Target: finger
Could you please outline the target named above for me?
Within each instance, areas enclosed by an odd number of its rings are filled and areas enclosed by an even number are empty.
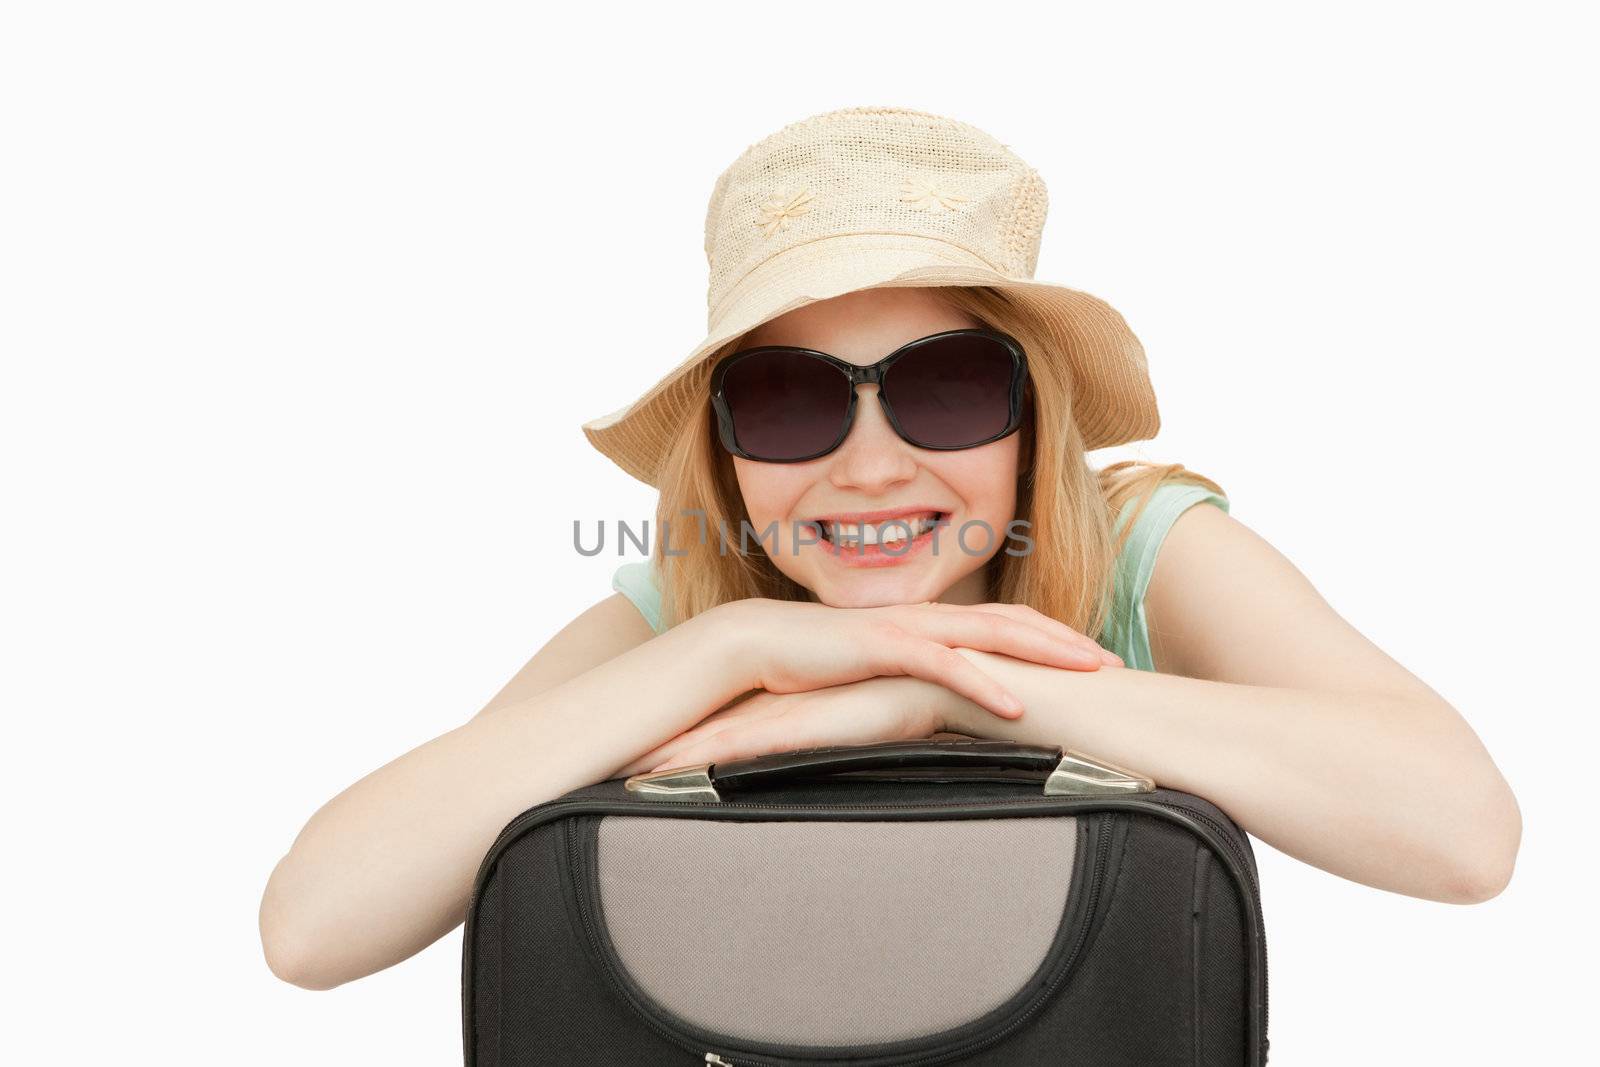
[[[974,605],[972,609],[1002,614],[1028,624],[1037,626],[1085,650],[1103,662],[1119,666],[1124,665],[1121,657],[1103,647],[1090,637],[1060,621],[1027,605],[1000,603]],[[957,604],[946,607],[961,608]]]
[[[708,716],[699,723],[659,746],[641,758],[657,763],[743,722],[780,713],[785,706],[780,700],[781,695],[762,692],[736,705]]]
[[[659,749],[658,761],[674,758],[681,753],[732,729],[737,729],[742,725],[765,718],[765,715],[750,714],[713,723],[704,723],[691,729],[687,729]],[[765,711],[767,716],[778,712],[775,706]]]
[[[1018,718],[1023,714],[1023,703],[1005,687],[948,645],[901,631],[901,636],[891,636],[878,644],[882,651],[875,666],[878,674],[906,674],[934,682],[973,701],[990,712],[1008,720]]]
[[[797,735],[792,724],[781,734],[773,730],[769,723],[752,723],[722,731],[717,737],[704,739],[693,745],[688,746],[651,770],[727,762],[773,752],[812,747],[817,743],[803,739],[806,735]]]
[[[977,605],[979,610],[996,611],[1023,622],[1034,625],[1082,647],[1099,656],[1106,651],[1094,639],[1061,621],[1027,605],[1002,603]]]
[[[634,762],[644,768],[651,768],[678,752],[702,739],[706,735],[697,727],[682,733],[654,748]]]
[[[1067,665],[1079,665],[1091,668],[1102,661],[1099,646],[1079,632],[1030,608],[1020,605],[993,603],[966,605],[933,603],[918,606],[919,611],[912,613],[911,618],[914,624],[919,616],[924,619],[933,618],[944,624],[988,624],[984,617],[1004,619],[1013,628],[1010,632],[1026,634],[1031,630],[1064,648],[1074,650],[1078,658]],[[1000,647],[986,650],[1003,651]],[[1053,661],[1051,665],[1064,665]],[[1035,640],[1030,634],[1026,639]]]
[[[929,727],[927,718],[917,716],[862,715],[858,705],[848,704],[835,707],[817,706],[803,711],[794,710],[762,720],[739,724],[681,753],[654,769],[722,763],[755,756],[821,746],[848,745],[927,736]]]
[[[1008,655],[1046,665],[1068,669],[1097,670],[1103,661],[1098,649],[1085,647],[1081,640],[1067,640],[1040,627],[1010,616],[1003,612],[967,608],[963,610],[926,614],[907,628],[926,638],[951,646],[961,646]]]
[[[1099,644],[1095,639],[1046,614],[1026,605],[1005,605],[1010,610],[1037,621],[1041,625],[1070,635],[1074,638],[1083,642],[1090,649],[1101,656],[1105,661],[1118,666],[1124,665],[1120,656]]]

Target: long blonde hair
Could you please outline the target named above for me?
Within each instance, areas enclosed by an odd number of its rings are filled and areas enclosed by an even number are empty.
[[[1178,463],[1156,464],[1127,459],[1092,471],[1073,415],[1072,388],[1065,361],[1041,356],[1069,343],[993,287],[939,287],[926,290],[949,306],[1017,339],[1029,354],[1029,402],[1019,441],[1017,513],[1034,545],[1026,554],[1011,555],[999,548],[986,565],[990,602],[1025,604],[1094,638],[1107,626],[1114,601],[1115,559],[1154,489],[1170,480],[1197,484],[1221,494],[1220,485]],[[757,541],[739,536],[748,520],[731,457],[718,443],[708,393],[701,418],[686,420],[663,465],[653,541],[664,627],[674,625],[722,603],[752,597],[807,601],[809,591],[782,573]],[[744,336],[730,340],[701,365],[708,382],[710,365],[742,344]],[[1132,512],[1115,535],[1116,520],[1131,507]]]

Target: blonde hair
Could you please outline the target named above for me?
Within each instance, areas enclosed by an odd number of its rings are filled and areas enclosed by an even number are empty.
[[[1114,601],[1115,561],[1130,530],[1158,485],[1174,481],[1201,485],[1221,495],[1218,483],[1180,465],[1123,460],[1096,471],[1090,468],[1073,414],[1072,387],[1065,361],[1047,357],[1069,342],[995,288],[939,286],[925,290],[947,305],[1017,339],[1029,355],[1029,404],[1020,433],[1016,518],[1025,521],[1034,546],[1027,554],[1008,555],[997,538],[995,555],[985,564],[990,602],[1025,604],[1094,638],[1106,628]],[[675,437],[663,467],[654,536],[654,560],[662,593],[662,626],[669,627],[725,602],[752,597],[807,601],[808,590],[782,573],[754,539],[740,538],[748,519],[731,457],[717,441],[714,415],[707,395],[702,418],[687,420]],[[742,345],[743,335],[730,341],[705,361],[705,368]],[[1114,536],[1117,518],[1131,507],[1132,513]]]

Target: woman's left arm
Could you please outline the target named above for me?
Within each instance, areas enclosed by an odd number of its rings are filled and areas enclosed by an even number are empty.
[[[1521,814],[1511,790],[1477,736],[1451,705],[1343,620],[1290,561],[1247,527],[1215,507],[1193,506],[1173,524],[1162,546],[1144,601],[1157,673],[1129,669],[1063,670],[980,651],[958,649],[1022,699],[1027,710],[1019,720],[1000,720],[957,696],[947,721],[951,730],[974,736],[1061,745],[1151,776],[1158,784],[1204,796],[1225,810],[1242,828],[1281,851],[1350,880],[1407,895],[1453,903],[1478,903],[1496,896],[1510,879],[1521,837]]]

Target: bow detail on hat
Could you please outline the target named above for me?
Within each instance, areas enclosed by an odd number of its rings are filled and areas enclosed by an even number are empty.
[[[917,208],[927,210],[944,210],[953,208],[955,204],[967,202],[968,197],[945,190],[925,178],[907,177],[902,184],[902,193],[901,200]]]
[[[793,192],[786,186],[781,188],[762,204],[760,217],[757,223],[768,237],[779,230],[788,230],[790,218],[797,217],[810,210],[813,195],[809,189],[801,188]]]

